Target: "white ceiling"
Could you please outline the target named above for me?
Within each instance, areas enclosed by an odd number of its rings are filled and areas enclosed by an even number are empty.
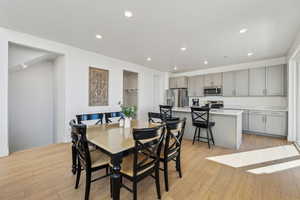
[[[149,1],[141,0],[52,0],[45,1],[36,0],[0,0],[0,26],[31,34],[96,52],[113,57],[165,71],[171,71],[175,64],[180,72],[181,71],[248,62],[261,59],[278,57],[286,54],[300,28],[300,0],[191,0],[187,1],[179,0],[153,0]],[[131,10],[134,16],[129,19],[124,17],[124,10]],[[248,33],[241,35],[238,31],[243,28],[249,28]],[[104,38],[100,40],[95,38],[95,34],[101,34]],[[255,53],[251,58],[246,55],[250,51]],[[183,45],[188,49],[184,52],[179,50]],[[208,60],[208,65],[203,64],[204,60]],[[152,61],[146,61],[147,57],[151,57]]]

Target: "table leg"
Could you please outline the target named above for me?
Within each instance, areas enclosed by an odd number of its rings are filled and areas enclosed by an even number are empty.
[[[120,170],[121,170],[122,155],[118,154],[112,156],[112,166],[113,164],[112,171],[112,196],[113,200],[120,200],[120,196],[121,180]]]

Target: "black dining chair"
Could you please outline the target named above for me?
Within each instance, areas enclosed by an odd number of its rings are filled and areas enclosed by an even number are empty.
[[[181,162],[181,153],[182,139],[185,131],[186,119],[185,117],[184,119],[180,120],[174,120],[168,121],[166,122],[167,132],[165,142],[163,146],[163,151],[162,151],[160,156],[160,160],[163,164],[163,169],[160,169],[164,171],[165,187],[166,191],[170,190],[169,189],[168,178],[168,163],[171,161],[175,161],[176,165],[176,171],[178,171],[180,179],[182,177]]]
[[[105,119],[106,123],[116,123],[116,121],[119,121],[122,117],[123,119],[123,114],[120,112],[108,112],[110,113],[105,113]],[[117,120],[114,120],[115,119]]]
[[[94,126],[95,125],[102,124],[103,122],[104,114],[102,113],[94,113],[92,114],[86,114],[76,115],[77,120],[78,124],[81,124],[85,122],[83,121],[93,121]]]
[[[77,153],[77,161],[78,163],[76,180],[75,189],[77,189],[79,185],[81,173],[82,170],[85,170],[86,174],[85,195],[85,200],[89,200],[90,186],[92,182],[93,182],[104,178],[110,176],[109,171],[109,169],[110,157],[100,151],[96,150],[92,151],[89,150],[88,143],[86,136],[86,125],[82,124],[76,124],[74,119],[70,122],[71,130],[71,135],[76,137],[76,143],[75,145]],[[102,169],[106,169],[106,174],[103,176],[93,179],[92,178],[92,173]]]
[[[172,118],[172,106],[166,105],[161,105],[159,107],[160,109],[160,113],[163,121],[167,121],[165,120]]]
[[[135,143],[134,152],[123,158],[121,166],[121,174],[122,178],[125,178],[133,183],[132,189],[125,185],[121,178],[121,186],[133,193],[134,200],[137,200],[137,185],[140,181],[149,176],[153,177],[155,180],[158,199],[162,198],[160,192],[159,173],[159,157],[161,150],[162,145],[165,132],[165,125],[160,125],[160,126],[153,128],[133,129],[133,136]]]
[[[213,135],[211,127],[215,126],[215,122],[211,122],[210,119],[210,108],[208,107],[191,107],[192,123],[195,128],[195,130],[193,140],[193,145],[196,140],[197,140],[200,142],[204,142],[208,143],[208,147],[211,148],[210,143],[211,141],[213,145],[215,144]],[[201,129],[206,129],[206,137],[202,137],[201,134]],[[200,139],[204,139],[204,141],[202,140]]]
[[[148,112],[148,121],[152,123],[161,123],[162,122],[162,118],[160,113],[150,112]]]

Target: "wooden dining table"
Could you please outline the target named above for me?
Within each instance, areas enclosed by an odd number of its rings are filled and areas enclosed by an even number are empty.
[[[138,120],[131,120],[131,128],[127,128],[119,127],[119,124],[107,124],[91,126],[87,127],[87,140],[96,146],[105,153],[111,157],[112,171],[112,176],[111,174],[112,182],[112,196],[113,200],[120,200],[121,176],[120,172],[121,168],[122,158],[132,151],[135,146],[135,142],[132,135],[132,128],[152,128],[161,125],[160,123],[154,123]]]

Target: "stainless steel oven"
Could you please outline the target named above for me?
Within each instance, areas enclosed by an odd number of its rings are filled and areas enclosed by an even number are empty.
[[[207,96],[221,96],[222,94],[222,88],[220,87],[211,87],[207,88],[204,88],[204,95]]]

